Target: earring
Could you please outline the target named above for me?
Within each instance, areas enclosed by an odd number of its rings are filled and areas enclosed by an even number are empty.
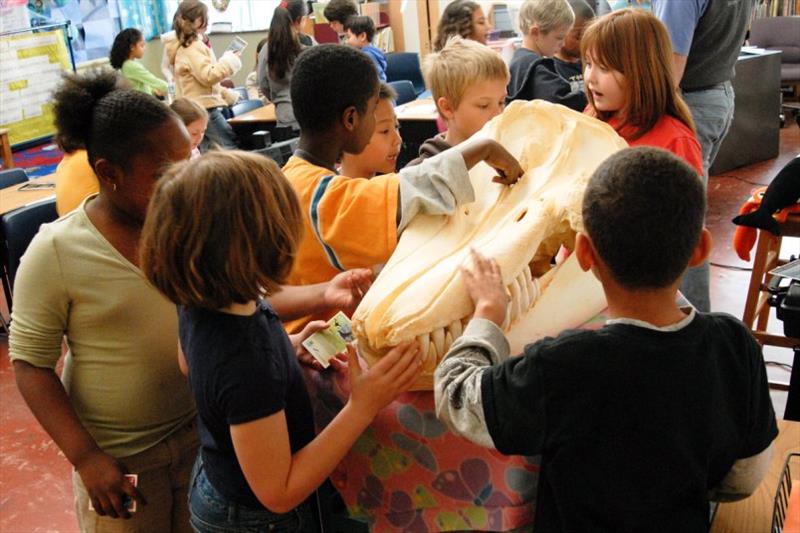
[[[112,183],[112,188],[115,193],[117,189],[117,185],[115,182],[113,185]]]

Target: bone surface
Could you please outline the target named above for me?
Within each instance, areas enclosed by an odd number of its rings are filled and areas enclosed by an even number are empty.
[[[495,172],[483,162],[469,172],[477,201],[462,207],[451,217],[422,215],[414,219],[401,236],[397,248],[354,313],[353,324],[361,353],[370,365],[401,341],[417,338],[423,345],[424,369],[415,389],[431,390],[433,372],[451,345],[460,335],[474,309],[462,280],[458,267],[466,262],[471,247],[498,261],[511,300],[503,328],[511,341],[513,353],[519,353],[525,344],[568,327],[576,327],[606,307],[601,287],[591,273],[582,272],[573,256],[553,270],[549,263],[561,245],[572,248],[576,231],[582,230],[581,204],[587,181],[602,160],[628,145],[606,123],[545,101],[514,102],[475,135],[497,139],[519,160],[526,174],[512,188],[490,182]]]

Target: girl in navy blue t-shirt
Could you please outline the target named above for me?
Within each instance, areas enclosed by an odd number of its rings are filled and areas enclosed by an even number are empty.
[[[289,531],[316,531],[308,497],[326,479],[379,410],[412,385],[421,367],[417,343],[402,343],[371,369],[363,372],[353,349],[348,347],[352,393],[343,411],[315,438],[312,411],[295,350],[278,317],[262,296],[275,293],[290,270],[303,226],[300,208],[292,188],[275,163],[257,155],[234,151],[209,153],[198,159],[173,166],[158,183],[150,205],[142,240],[142,269],[153,284],[179,307],[179,331],[182,350],[181,365],[188,373],[198,412],[201,446],[190,488],[191,524],[199,532],[263,527]]]

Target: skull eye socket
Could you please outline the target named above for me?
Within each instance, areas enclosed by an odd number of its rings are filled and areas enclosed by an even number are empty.
[[[517,222],[521,221],[526,215],[528,211],[527,208],[522,210],[515,220]]]

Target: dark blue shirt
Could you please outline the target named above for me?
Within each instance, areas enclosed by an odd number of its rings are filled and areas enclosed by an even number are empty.
[[[279,318],[266,302],[260,302],[257,311],[249,317],[196,308],[179,307],[179,336],[189,369],[189,380],[197,407],[202,456],[208,479],[219,492],[232,502],[258,509],[263,508],[248,484],[236,457],[230,434],[230,426],[265,418],[282,410],[285,412],[292,454],[298,451],[314,438],[313,412],[299,365],[292,346]]]

